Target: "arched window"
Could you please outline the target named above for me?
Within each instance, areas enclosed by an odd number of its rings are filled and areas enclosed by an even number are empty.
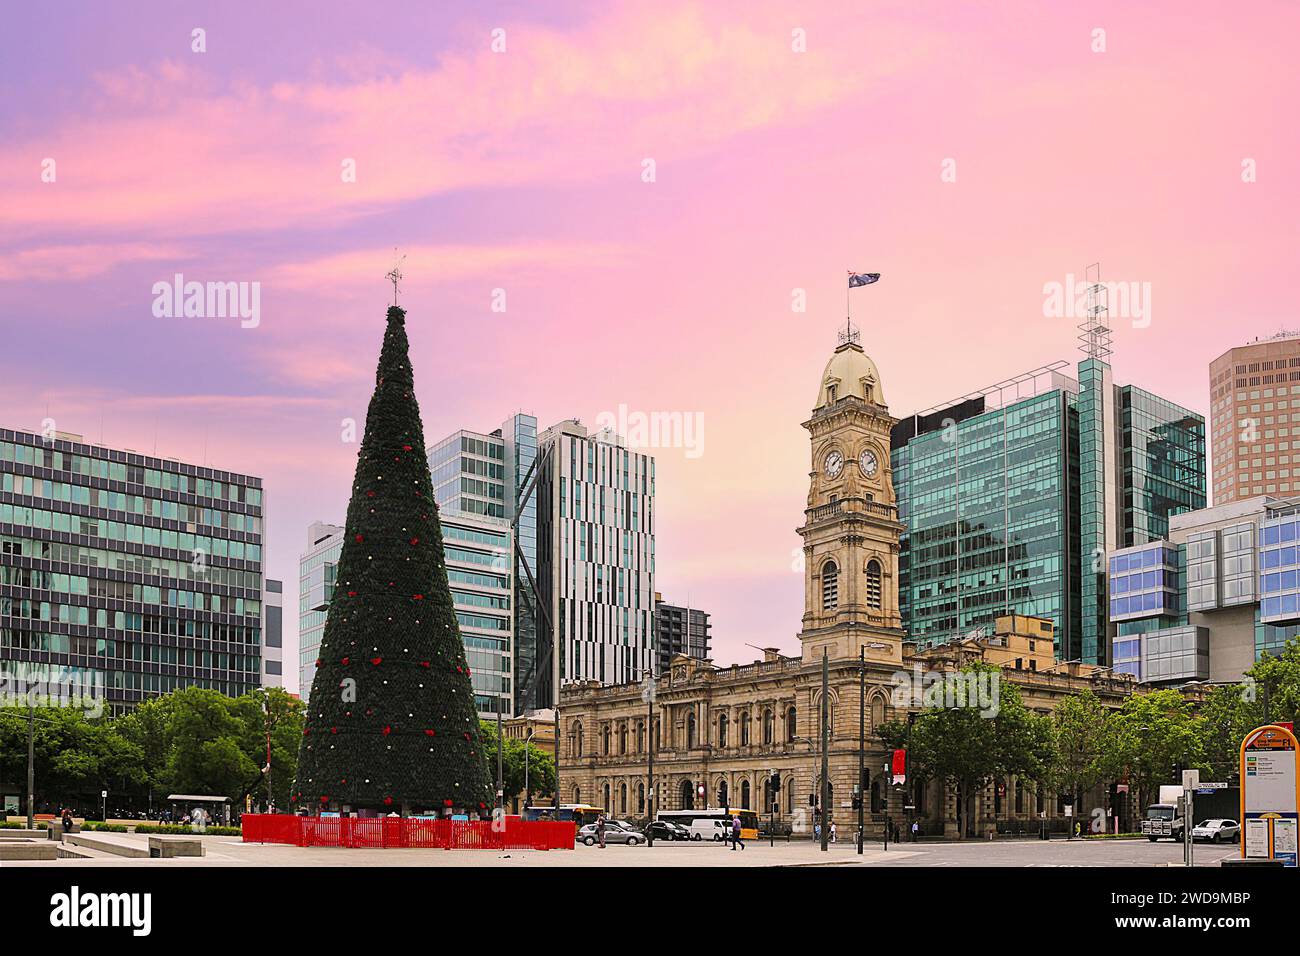
[[[759,809],[763,812],[769,812],[772,810],[773,798],[773,794],[771,788],[771,780],[770,776],[764,776],[763,781],[763,806]]]
[[[690,713],[687,717],[686,726],[686,745],[687,749],[693,749],[696,745],[696,719],[694,713]]]
[[[603,753],[606,757],[611,754],[611,729],[607,723],[602,729],[603,747]],[[608,807],[608,800],[606,804]]]
[[[882,571],[880,563],[873,559],[868,562],[866,570],[866,602],[869,608],[880,610],[882,601]]]
[[[646,814],[645,795],[645,787],[644,783],[639,783],[637,790],[637,810],[638,814]]]
[[[740,715],[740,735],[739,746],[747,746],[750,744],[750,726],[751,722],[749,713],[745,712]]]
[[[796,707],[790,706],[786,711],[786,742],[793,742],[796,735]]]
[[[619,790],[620,792],[620,814],[627,814],[628,804],[628,797],[627,784],[620,784]]]
[[[574,787],[573,792],[573,801],[576,805],[581,803],[581,791],[579,787]]]
[[[883,698],[878,695],[872,698],[871,707],[871,725],[873,730],[880,727],[884,723],[885,717],[885,703]]]
[[[627,754],[628,738],[628,729],[626,723],[621,723],[619,727],[619,754]]]
[[[717,801],[719,805],[725,807],[729,805],[728,802],[729,797],[728,786],[726,780],[719,780],[717,786]]]
[[[769,745],[774,742],[774,715],[771,708],[765,708],[762,715],[762,744]]]
[[[638,721],[636,725],[635,738],[636,752],[644,752],[646,746],[645,735],[645,725],[644,721]]]
[[[786,813],[794,814],[795,807],[795,781],[793,776],[786,781],[784,786],[784,790],[786,797]]]
[[[681,809],[694,809],[694,787],[691,781],[685,780],[681,784],[680,789]]]
[[[838,604],[838,569],[835,561],[829,561],[823,566],[821,575],[822,589],[822,610],[834,610]]]
[[[571,749],[574,756],[580,758],[583,754],[583,730],[581,722],[576,722],[573,737],[573,743]]]
[[[611,786],[607,783],[603,785],[603,806],[607,813],[612,806],[611,795]]]
[[[741,809],[750,809],[751,786],[749,780],[742,780],[741,787]]]
[[[728,740],[729,718],[724,712],[718,716],[718,744],[720,748],[726,748],[728,745]]]

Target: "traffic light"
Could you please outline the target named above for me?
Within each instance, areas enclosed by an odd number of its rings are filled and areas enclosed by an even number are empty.
[[[781,783],[780,774],[776,772],[773,772],[770,777],[770,788],[772,793],[775,794],[779,793],[781,788]]]
[[[855,793],[852,797],[852,809],[857,810],[862,808],[862,798],[860,794]]]

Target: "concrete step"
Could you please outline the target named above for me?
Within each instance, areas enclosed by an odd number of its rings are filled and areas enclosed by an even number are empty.
[[[117,859],[119,855],[85,847],[74,847],[65,843],[58,845],[58,859],[90,860],[99,859]]]
[[[49,841],[33,841],[24,842],[18,841],[6,841],[0,844],[0,861],[26,861],[37,860],[44,861],[57,859],[59,844]]]
[[[149,858],[150,854],[147,843],[121,834],[93,832],[74,834],[65,837],[65,843],[118,856],[132,858]]]

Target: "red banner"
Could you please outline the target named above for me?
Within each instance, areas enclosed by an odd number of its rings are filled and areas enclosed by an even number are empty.
[[[500,822],[386,817],[322,817],[279,814],[245,814],[241,819],[243,841],[301,846],[327,846],[360,848],[512,849],[573,849],[576,829],[571,821],[525,821],[510,817]]]

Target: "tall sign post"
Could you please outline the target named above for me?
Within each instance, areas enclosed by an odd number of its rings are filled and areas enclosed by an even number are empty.
[[[1297,776],[1297,755],[1300,743],[1289,725],[1264,725],[1247,734],[1240,748],[1241,809],[1241,853],[1243,858],[1254,860],[1276,860],[1289,867],[1297,867],[1297,827],[1300,822],[1300,780]]]

